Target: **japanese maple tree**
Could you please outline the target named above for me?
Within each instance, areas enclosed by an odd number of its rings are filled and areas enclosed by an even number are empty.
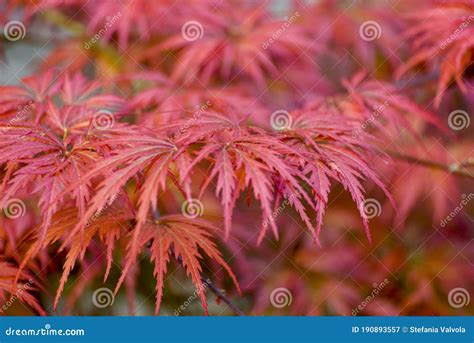
[[[474,8],[471,1],[368,1],[363,4],[340,1],[241,1],[49,0],[5,0],[0,18],[5,38],[0,43],[7,64],[15,45],[41,41],[53,47],[35,65],[35,72],[18,80],[4,80],[0,90],[0,251],[0,301],[14,297],[37,314],[91,313],[78,303],[83,293],[109,284],[112,300],[124,293],[130,314],[136,314],[153,291],[155,314],[170,314],[194,289],[180,295],[176,285],[190,278],[205,314],[210,314],[209,299],[218,299],[210,313],[254,314],[283,312],[271,290],[286,289],[294,302],[287,314],[348,314],[374,285],[395,276],[387,291],[364,310],[366,314],[446,314],[453,308],[434,300],[457,285],[453,274],[434,275],[433,270],[448,267],[465,272],[463,289],[473,290],[473,212],[440,222],[462,203],[463,212],[472,207],[474,170],[473,136],[470,114],[474,109],[472,80]],[[430,267],[419,271],[411,245],[419,243]],[[451,253],[459,251],[464,258],[450,259]],[[453,231],[443,233],[439,229],[449,224]]]

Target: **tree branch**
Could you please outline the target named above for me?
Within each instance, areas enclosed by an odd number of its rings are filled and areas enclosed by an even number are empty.
[[[388,155],[392,157],[408,163],[417,164],[434,169],[442,170],[452,174],[457,175],[463,177],[474,179],[474,174],[467,170],[461,169],[463,166],[463,164],[457,165],[459,164],[447,165],[434,161],[426,160],[392,151],[385,151]]]
[[[226,296],[223,292],[212,284],[209,279],[203,276],[202,275],[201,280],[205,283],[206,283],[209,288],[214,294],[231,308],[238,316],[245,316],[245,315],[241,309],[236,305],[228,298]]]
[[[225,303],[239,316],[245,316],[244,312],[236,305],[218,288],[211,282],[211,280],[202,274],[201,275],[201,281],[205,283],[214,294]],[[177,260],[179,265],[183,268],[182,260],[180,256]]]

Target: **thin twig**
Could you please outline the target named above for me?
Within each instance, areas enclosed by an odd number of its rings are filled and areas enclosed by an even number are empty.
[[[209,289],[220,299],[224,302],[239,316],[245,316],[245,315],[241,309],[236,305],[218,288],[213,285],[208,278],[207,278],[203,276],[202,275],[201,280],[208,285]]]
[[[417,164],[431,168],[445,171],[452,174],[473,179],[474,179],[474,174],[473,174],[467,170],[459,169],[462,167],[456,164],[452,165],[445,165],[445,164],[433,161],[421,159],[416,157],[402,154],[397,152],[391,151],[386,151],[387,154],[392,157],[404,161],[408,163]]]
[[[466,168],[469,167],[474,167],[474,158],[469,158],[468,160],[460,164],[461,166]]]
[[[201,281],[205,283],[215,295],[225,303],[239,316],[245,316],[244,312],[236,305],[218,288],[214,286],[210,279],[201,274]],[[182,259],[180,255],[177,260],[179,265],[183,267]]]

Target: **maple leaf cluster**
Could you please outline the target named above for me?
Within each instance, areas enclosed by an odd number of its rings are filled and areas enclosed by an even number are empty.
[[[264,313],[275,303],[267,301],[272,288],[283,283],[295,296],[292,314],[323,314],[326,305],[330,313],[349,314],[357,303],[359,286],[365,291],[390,276],[387,270],[410,268],[404,277],[405,287],[429,287],[431,271],[416,272],[409,247],[388,252],[377,260],[377,248],[391,232],[404,237],[419,203],[432,198],[432,223],[445,218],[463,193],[470,200],[474,165],[469,111],[473,109],[470,66],[472,62],[474,7],[470,1],[421,1],[427,11],[421,12],[413,2],[350,4],[338,1],[290,2],[281,16],[274,1],[153,1],[141,0],[105,1],[8,0],[0,19],[5,37],[0,46],[7,62],[11,47],[27,39],[44,41],[40,27],[53,47],[36,65],[34,74],[0,86],[0,272],[0,301],[29,285],[17,298],[40,314],[73,312],[82,293],[93,285],[114,278],[113,298],[125,287],[130,314],[137,310],[136,290],[146,270],[143,259],[150,261],[155,285],[155,314],[166,304],[167,275],[183,270],[193,283],[206,315],[209,311],[206,288],[214,278],[235,297],[256,299],[249,312]],[[401,306],[381,297],[366,309],[368,314],[443,313],[444,307],[429,304],[430,291],[404,296],[393,284],[388,287]],[[451,249],[472,238],[472,224],[458,217],[461,232],[449,247],[441,240],[429,243],[430,250],[440,248],[448,261]],[[280,254],[311,277],[318,282],[305,282]],[[384,211],[371,230],[369,221],[374,200],[377,212]],[[212,284],[217,300],[230,302],[224,292]],[[455,279],[451,274],[440,283],[447,289],[454,287]],[[55,290],[54,299],[39,296],[49,287]],[[427,257],[435,269],[444,259]],[[473,257],[472,246],[463,248],[468,259]],[[343,237],[345,248],[337,247],[338,237]],[[360,227],[364,236],[345,227]],[[472,275],[462,260],[457,266]],[[365,253],[380,262],[366,262]],[[58,274],[58,280],[47,280],[50,273]],[[306,298],[322,299],[316,306]],[[420,237],[431,237],[428,227]]]

